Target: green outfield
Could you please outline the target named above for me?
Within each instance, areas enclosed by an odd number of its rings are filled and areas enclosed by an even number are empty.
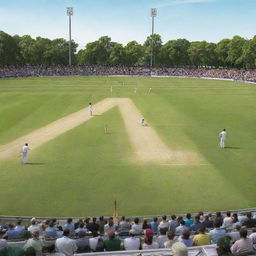
[[[256,183],[255,173],[256,167],[255,155],[256,149],[256,86],[237,82],[194,79],[162,78],[112,77],[57,77],[53,78],[0,79],[0,145],[6,144],[62,117],[88,106],[88,102],[95,103],[108,97],[122,97],[131,98],[150,126],[154,128],[163,141],[173,150],[183,150],[196,152],[204,158],[206,164],[196,165],[144,164],[129,161],[133,149],[125,128],[125,124],[117,107],[65,133],[35,149],[31,148],[28,165],[21,165],[19,151],[11,160],[0,160],[1,183],[0,196],[0,215],[59,216],[72,216],[113,215],[113,201],[117,199],[119,215],[147,215],[195,212],[200,210],[210,211],[256,207],[255,191]],[[223,149],[218,148],[217,135],[225,127],[228,133],[227,148]],[[110,134],[104,134],[104,127],[107,123]],[[138,88],[138,93],[134,95],[134,88]],[[112,96],[110,92],[111,85],[113,89]],[[153,90],[148,94],[149,87]]]

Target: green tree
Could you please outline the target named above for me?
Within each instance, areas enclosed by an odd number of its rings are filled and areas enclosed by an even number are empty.
[[[217,56],[219,63],[219,65],[226,67],[228,64],[228,60],[227,60],[229,49],[229,45],[231,40],[229,39],[225,39],[221,40],[221,41],[217,43],[215,51],[216,51]]]
[[[111,53],[109,58],[110,64],[114,65],[123,64],[125,63],[125,52],[123,47],[122,44],[116,43],[115,42],[113,49],[112,47]]]
[[[247,69],[251,69],[256,68],[256,36],[254,36],[254,38],[250,40],[247,41],[244,45],[242,51],[241,61],[243,62],[243,66],[247,68]]]
[[[143,49],[142,45],[139,44],[135,41],[131,41],[124,47],[125,57],[125,64],[130,65],[137,65],[139,64],[139,60],[142,58],[143,54]]]
[[[20,51],[24,64],[29,65],[33,65],[37,64],[36,62],[35,45],[35,39],[32,39],[31,36],[27,35],[25,35],[20,38],[19,43]]]

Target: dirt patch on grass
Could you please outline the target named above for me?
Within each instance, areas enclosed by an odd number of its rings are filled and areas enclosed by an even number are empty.
[[[197,152],[181,151],[171,150],[162,140],[156,132],[150,125],[146,126],[142,126],[139,121],[142,116],[130,98],[107,98],[93,105],[93,116],[89,116],[89,109],[86,108],[62,118],[15,140],[5,145],[0,145],[0,159],[5,159],[12,158],[19,154],[20,151],[25,142],[29,143],[31,149],[35,149],[45,143],[93,118],[97,117],[107,111],[116,106],[118,106],[124,121],[127,133],[130,139],[134,152],[132,160],[136,162],[149,163],[192,164],[200,164],[203,160],[198,156]]]

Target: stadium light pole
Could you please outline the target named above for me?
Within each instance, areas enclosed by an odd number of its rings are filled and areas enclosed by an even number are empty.
[[[153,52],[154,45],[152,44],[154,44],[153,40],[154,30],[154,19],[157,15],[157,9],[155,8],[151,8],[152,25],[151,43],[151,54],[150,65],[150,69],[152,73],[153,64],[154,50]]]
[[[73,16],[73,7],[67,7],[67,16],[69,16],[69,65],[73,64],[72,63],[71,54],[71,16]]]

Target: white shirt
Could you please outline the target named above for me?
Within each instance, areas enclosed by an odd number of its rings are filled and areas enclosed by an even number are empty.
[[[219,133],[219,137],[224,140],[226,139],[227,133],[226,131],[223,131]]]
[[[63,253],[67,256],[71,256],[72,255],[76,252],[77,248],[76,243],[75,241],[65,236],[61,238],[58,238],[55,243],[56,247],[58,251],[59,252]]]
[[[89,239],[89,245],[91,249],[91,250],[95,251],[98,243],[98,239],[101,237],[97,236],[99,237],[94,237]]]
[[[254,232],[250,234],[249,237],[251,240],[252,238],[253,244],[256,244],[256,232]]]
[[[128,237],[130,238],[125,238],[124,241],[124,246],[125,250],[139,250],[140,246],[140,239],[135,237]]]
[[[135,231],[136,234],[140,234],[143,233],[142,225],[140,224],[136,224],[134,223],[131,228],[131,229]]]
[[[29,149],[30,150],[28,146],[24,145],[22,148],[22,153],[28,153]]]
[[[226,227],[230,227],[232,224],[232,218],[230,217],[225,217],[223,220],[223,226]]]
[[[30,225],[28,228],[28,232],[29,230],[32,234],[32,231],[36,229],[39,230],[40,233],[40,226],[38,225]]]
[[[153,241],[151,245],[149,245],[145,243],[143,243],[142,248],[143,250],[154,249],[158,249],[159,248],[159,244],[158,243]]]
[[[36,252],[36,256],[38,256],[42,255],[42,253],[43,241],[41,239],[31,238],[29,239],[28,240],[24,246],[24,249],[26,249],[30,247],[33,247],[34,248]]]

